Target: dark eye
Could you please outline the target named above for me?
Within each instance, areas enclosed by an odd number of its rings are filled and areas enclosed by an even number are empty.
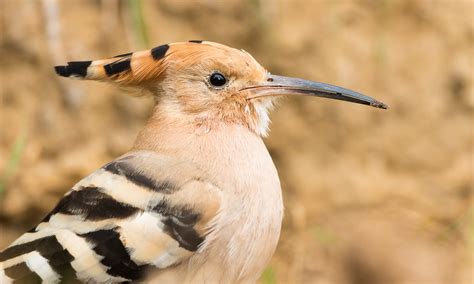
[[[210,84],[216,87],[220,87],[226,84],[227,80],[226,80],[225,76],[218,72],[214,72],[209,78],[209,80]]]

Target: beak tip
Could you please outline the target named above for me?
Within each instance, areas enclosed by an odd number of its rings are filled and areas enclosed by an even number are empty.
[[[384,109],[388,109],[391,108],[387,105],[381,102],[377,101],[373,102],[370,104],[372,107]]]

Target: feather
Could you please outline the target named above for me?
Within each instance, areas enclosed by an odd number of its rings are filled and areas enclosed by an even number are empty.
[[[33,230],[23,235],[7,249],[0,253],[0,282],[28,277],[35,277],[49,283],[57,282],[64,277],[77,277],[80,281],[111,282],[142,280],[148,269],[165,269],[187,259],[196,252],[205,239],[204,232],[196,228],[205,227],[209,219],[200,217],[218,212],[209,213],[207,207],[194,205],[191,198],[189,205],[174,201],[173,196],[188,188],[187,184],[192,183],[195,190],[205,186],[205,182],[197,182],[193,178],[177,180],[171,177],[164,179],[158,174],[144,171],[140,169],[158,165],[166,166],[157,154],[137,153],[114,161],[99,169],[73,187],[43,221]],[[124,190],[128,190],[128,195],[133,196],[135,190],[141,200],[124,197]]]

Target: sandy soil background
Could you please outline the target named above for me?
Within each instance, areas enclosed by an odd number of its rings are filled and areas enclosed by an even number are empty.
[[[141,13],[132,1],[98,0],[38,1],[0,0],[0,63],[0,247],[4,247],[25,230],[37,223],[75,182],[129,148],[152,110],[152,101],[131,97],[117,87],[99,83],[67,80],[56,77],[51,66],[71,60],[97,59],[172,42],[193,39],[208,39],[247,50],[273,73],[337,84],[371,95],[389,104],[391,109],[386,111],[335,101],[306,98],[284,99],[273,115],[272,133],[266,142],[280,173],[286,209],[281,240],[274,258],[262,278],[261,283],[472,283],[474,242],[473,171],[473,80],[474,2],[457,0],[407,1],[372,0],[350,1],[267,0],[229,1],[141,1]]]

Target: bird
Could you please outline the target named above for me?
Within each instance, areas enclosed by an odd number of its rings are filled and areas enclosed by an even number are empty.
[[[32,229],[19,237],[0,253],[0,283],[72,283],[76,282],[96,283],[145,282],[150,283],[256,283],[274,254],[279,239],[284,209],[280,183],[277,171],[262,138],[268,135],[269,113],[278,97],[299,95],[328,98],[388,109],[386,104],[357,92],[329,84],[271,74],[246,51],[210,41],[193,40],[161,45],[151,49],[129,53],[95,61],[73,61],[55,68],[57,75],[64,77],[109,82],[141,91],[153,97],[155,103],[151,116],[128,152],[98,169],[72,186],[47,216]]]

